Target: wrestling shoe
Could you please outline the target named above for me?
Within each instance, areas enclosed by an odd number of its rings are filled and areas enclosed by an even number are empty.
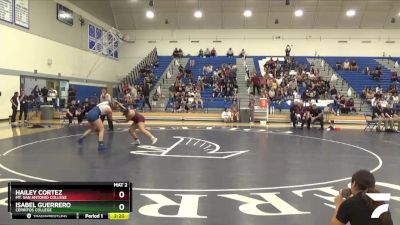
[[[84,138],[82,137],[80,137],[77,142],[82,145],[84,140]]]
[[[135,145],[140,145],[141,144],[139,140],[135,140],[130,144]]]
[[[108,149],[108,147],[104,144],[99,144],[98,147],[98,151],[104,151]]]
[[[152,137],[151,140],[151,144],[153,145],[159,140],[155,137]]]

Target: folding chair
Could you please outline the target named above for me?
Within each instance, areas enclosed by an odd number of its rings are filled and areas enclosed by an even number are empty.
[[[366,112],[365,114],[364,112],[365,122],[366,120],[366,125],[364,129],[364,131],[367,131],[369,128],[369,131],[373,131],[378,125],[378,122],[373,120],[372,119],[372,113],[370,112]]]

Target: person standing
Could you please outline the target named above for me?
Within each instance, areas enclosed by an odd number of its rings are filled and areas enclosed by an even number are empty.
[[[23,113],[24,115],[24,122],[27,122],[28,110],[28,96],[26,96],[24,90],[22,90],[21,93],[20,97],[19,95],[20,109],[19,119],[21,122],[22,118]]]
[[[78,140],[78,144],[83,144],[85,138],[92,132],[98,131],[98,149],[99,151],[106,150],[108,149],[103,140],[104,140],[104,134],[105,132],[103,124],[101,121],[100,116],[105,115],[112,120],[112,110],[110,106],[109,102],[102,102],[90,110],[87,115],[87,119],[89,124],[89,129],[84,132],[84,134],[82,134]]]
[[[102,88],[101,91],[100,100],[101,104],[103,102],[108,102],[110,105],[112,101],[110,94],[108,93],[106,88]],[[111,131],[113,131],[113,123],[112,118],[109,117],[108,114],[102,114],[100,117],[101,121],[104,122],[106,115],[107,117],[107,119],[110,132]]]
[[[16,119],[17,111],[19,104],[18,92],[15,92],[13,96],[10,100],[10,101],[12,105],[12,111],[11,124],[13,128],[17,127]]]
[[[250,95],[249,98],[249,102],[248,106],[249,108],[249,112],[250,122],[254,123],[255,106],[255,100],[254,95]]]
[[[144,88],[143,94],[144,96],[144,102],[145,100],[144,106],[147,104],[151,112],[152,108],[149,100],[150,96],[150,92],[151,90],[149,86],[149,85],[146,84]],[[144,109],[144,107],[142,108]]]

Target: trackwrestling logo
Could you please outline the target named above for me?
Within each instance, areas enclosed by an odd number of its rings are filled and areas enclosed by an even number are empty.
[[[190,137],[175,136],[172,138],[178,139],[174,144],[169,147],[159,147],[148,145],[141,145],[137,147],[144,150],[130,151],[131,154],[151,156],[174,157],[197,158],[202,158],[225,159],[230,158],[247,152],[250,150],[234,151],[220,151],[221,148],[218,144],[208,141],[196,138]]]

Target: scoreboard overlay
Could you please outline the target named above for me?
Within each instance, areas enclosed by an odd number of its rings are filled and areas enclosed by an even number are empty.
[[[132,210],[132,182],[56,182],[52,183],[38,182],[10,182],[8,185],[8,211],[13,219],[99,219],[122,220],[129,219],[129,215]]]

